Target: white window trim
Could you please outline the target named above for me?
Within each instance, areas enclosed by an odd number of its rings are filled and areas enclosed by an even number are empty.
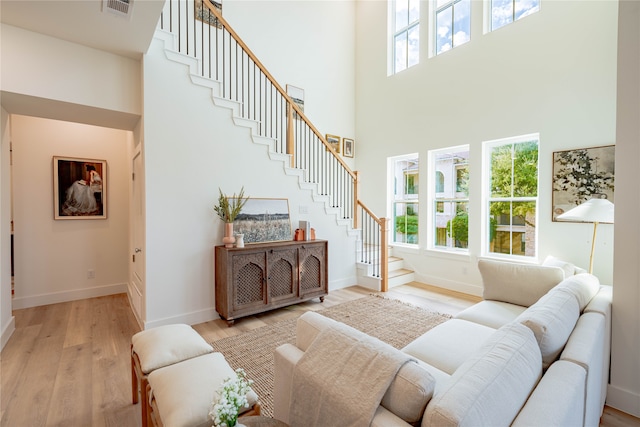
[[[429,251],[465,255],[469,255],[469,248],[448,248],[435,245],[435,214],[432,208],[437,195],[435,191],[435,173],[427,172],[427,206],[426,204],[428,230],[427,237],[427,250]],[[427,156],[427,171],[435,171],[435,158],[438,153],[460,150],[466,150],[471,153],[469,144],[455,146],[442,148],[428,151]],[[467,202],[470,207],[470,193],[467,197]],[[471,163],[469,158],[468,166]]]
[[[538,257],[540,243],[539,238],[540,194],[540,133],[531,133],[523,135],[494,140],[486,141],[482,142],[482,205],[481,214],[482,224],[480,237],[481,239],[481,257],[488,258],[499,259],[516,260],[520,262],[528,262],[537,261]],[[534,256],[526,256],[495,253],[490,251],[490,245],[488,233],[489,229],[489,202],[490,196],[489,192],[491,164],[489,154],[491,148],[498,146],[529,141],[533,139],[538,140],[538,181],[537,196],[534,198],[536,202],[535,233],[536,247]]]
[[[422,181],[423,172],[423,168],[419,153],[417,152],[403,155],[388,157],[387,160],[387,185],[386,208],[386,217],[390,219],[389,223],[391,227],[395,227],[394,214],[393,209],[395,202],[407,200],[409,199],[397,199],[395,196],[394,182],[395,162],[401,160],[417,158],[419,163],[418,171],[419,177],[418,187],[419,191],[415,198],[418,205],[418,244],[410,243],[394,242],[391,234],[389,235],[388,244],[391,246],[399,246],[417,248],[419,247],[422,237],[422,226],[420,225],[422,220],[422,207],[420,204],[420,189]],[[392,235],[393,231],[390,231]]]
[[[419,16],[417,20],[409,24],[401,30],[397,30],[395,27],[395,0],[387,1],[388,6],[387,11],[388,20],[387,21],[387,49],[388,55],[387,76],[395,75],[412,67],[408,66],[400,71],[396,71],[395,68],[396,48],[395,39],[397,35],[403,32],[407,32],[407,47],[408,45],[408,39],[409,31],[413,28],[420,25],[422,14],[422,3],[420,3]],[[422,44],[421,30],[419,30],[420,35],[419,40],[419,44]],[[420,63],[420,52],[419,57],[417,65]],[[407,52],[407,61],[408,59],[408,50]]]
[[[493,31],[496,31],[503,28],[507,27],[512,24],[513,24],[521,19],[515,20],[497,29],[492,29],[492,0],[484,0],[483,3],[483,34],[487,34]],[[544,1],[540,0],[539,3],[537,14],[542,8],[542,2]]]

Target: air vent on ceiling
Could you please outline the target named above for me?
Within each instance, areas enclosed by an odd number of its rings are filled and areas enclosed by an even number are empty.
[[[129,18],[131,17],[133,0],[103,0],[103,12],[109,12],[122,17]]]

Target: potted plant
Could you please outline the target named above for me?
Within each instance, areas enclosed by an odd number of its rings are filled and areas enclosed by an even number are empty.
[[[225,236],[223,239],[223,243],[225,243],[225,247],[232,247],[235,240],[233,233],[233,222],[239,214],[249,198],[244,196],[244,187],[242,187],[238,195],[234,194],[230,196],[225,195],[219,187],[219,193],[218,204],[214,208],[219,217],[225,224]]]
[[[241,409],[249,408],[248,400],[246,396],[251,390],[253,384],[252,380],[247,379],[244,369],[237,369],[234,377],[227,378],[223,383],[219,390],[216,391],[216,398],[213,403],[213,407],[209,414],[215,427],[237,427],[243,425],[238,422],[238,417]]]

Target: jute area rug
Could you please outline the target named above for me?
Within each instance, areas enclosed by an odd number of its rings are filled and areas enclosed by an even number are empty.
[[[450,316],[436,313],[398,301],[372,295],[317,311],[322,315],[344,323],[400,349],[430,329],[450,318]],[[275,348],[285,343],[295,344],[295,329],[297,318],[282,321],[231,337],[216,340],[211,343],[215,350],[221,352],[233,369],[244,368],[248,378],[254,381],[253,389],[258,394],[262,408],[262,415],[273,416],[273,380],[274,362],[273,355]]]

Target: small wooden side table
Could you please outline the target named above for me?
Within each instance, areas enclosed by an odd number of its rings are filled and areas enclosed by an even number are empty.
[[[264,416],[248,416],[244,417],[239,417],[238,422],[248,427],[289,427],[287,424],[277,419],[271,418]]]

